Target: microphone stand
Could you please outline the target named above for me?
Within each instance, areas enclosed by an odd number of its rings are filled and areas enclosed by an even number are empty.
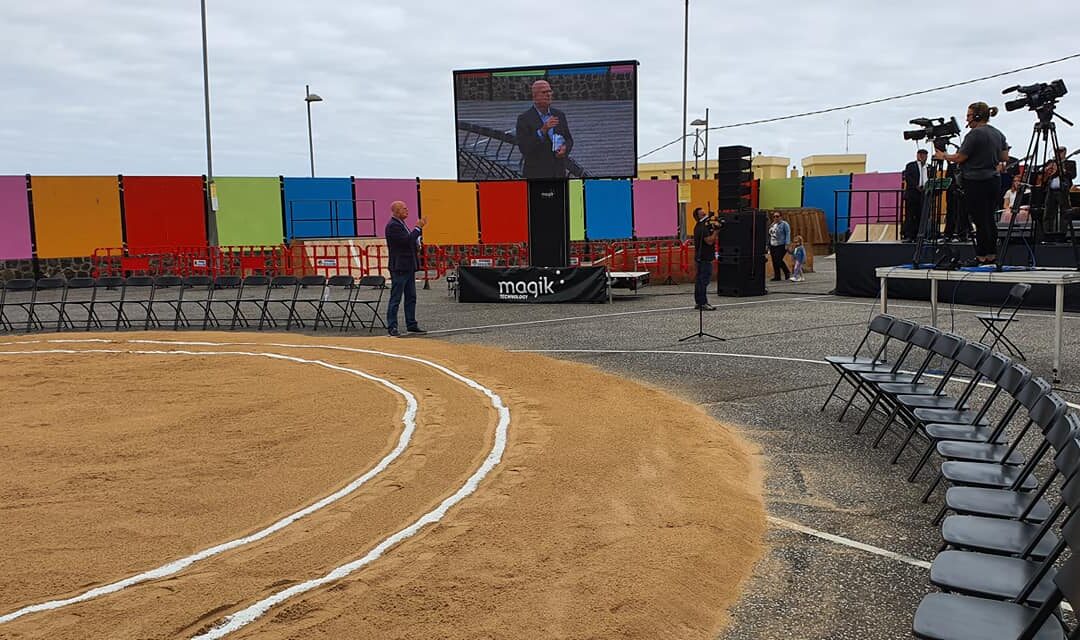
[[[707,338],[719,341],[726,341],[726,339],[709,333],[705,332],[703,328],[703,320],[704,308],[699,306],[699,328],[698,332],[679,339],[678,342],[682,342],[694,338]]]

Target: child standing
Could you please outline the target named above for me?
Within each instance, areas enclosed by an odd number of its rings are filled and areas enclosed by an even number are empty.
[[[800,282],[804,281],[803,272],[803,266],[806,255],[802,237],[798,235],[793,238],[791,253],[793,254],[794,266],[791,281]]]

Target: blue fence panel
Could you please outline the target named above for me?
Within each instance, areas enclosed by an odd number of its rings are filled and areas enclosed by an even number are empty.
[[[851,175],[838,175],[833,176],[806,177],[803,181],[803,199],[802,206],[820,209],[824,211],[829,233],[835,233],[835,221],[838,217],[844,225],[849,215],[849,199],[846,193],[836,199],[835,194],[836,190],[847,190],[851,188]]]
[[[584,185],[586,235],[589,240],[605,240],[630,239],[633,233],[632,214],[632,201],[631,182],[627,180],[585,180]]]
[[[287,239],[300,238],[321,238],[352,237],[356,235],[355,205],[353,198],[353,178],[284,178],[284,220]]]

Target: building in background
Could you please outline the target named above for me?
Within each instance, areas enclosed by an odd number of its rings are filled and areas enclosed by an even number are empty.
[[[824,154],[807,156],[802,161],[803,174],[807,177],[854,174],[865,173],[867,156],[863,154]]]
[[[820,154],[805,157],[802,161],[802,174],[807,177],[865,173],[867,154]],[[753,156],[752,167],[754,179],[769,179],[799,177],[798,166],[791,164],[791,158],[780,156],[769,156],[760,154]],[[638,178],[643,180],[654,179],[672,179],[681,175],[682,162],[647,162],[638,164]],[[698,159],[698,170],[695,174],[693,160],[687,162],[687,179],[711,179],[715,177],[716,159],[712,158],[709,169],[713,176],[706,176],[703,159]]]

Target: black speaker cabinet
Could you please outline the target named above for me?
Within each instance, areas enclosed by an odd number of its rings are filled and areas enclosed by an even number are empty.
[[[721,296],[747,297],[765,295],[765,255],[761,252],[756,253],[718,255],[716,267],[717,273],[717,294]]]
[[[768,241],[766,233],[767,223],[767,213],[759,210],[748,210],[739,212],[722,213],[719,217],[723,222],[723,226],[718,235],[718,254],[740,255],[759,254],[764,252],[764,248]]]
[[[528,214],[530,265],[540,267],[569,267],[570,256],[569,247],[570,242],[568,186],[568,180],[541,180],[528,182],[529,207]]]

